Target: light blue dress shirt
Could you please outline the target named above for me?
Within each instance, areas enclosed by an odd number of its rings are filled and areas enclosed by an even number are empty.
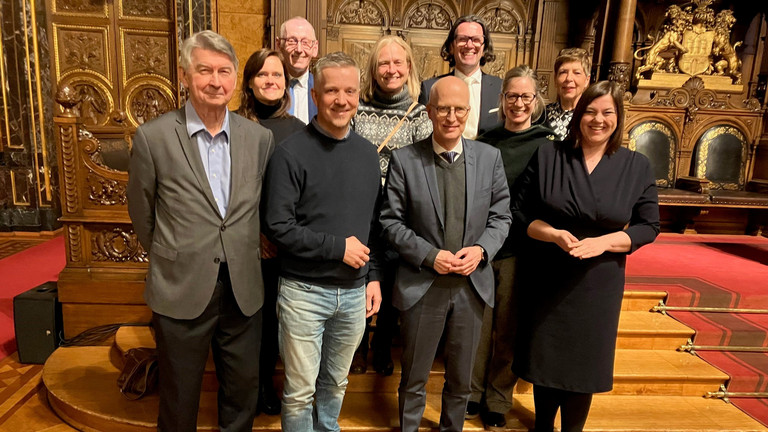
[[[230,127],[228,109],[221,129],[215,136],[211,135],[190,102],[188,101],[185,106],[187,131],[191,139],[196,142],[209,183],[211,189],[222,218],[226,216],[227,209],[229,202],[231,182]]]

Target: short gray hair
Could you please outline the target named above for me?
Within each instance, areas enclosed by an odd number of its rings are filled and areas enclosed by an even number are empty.
[[[331,68],[354,67],[357,71],[359,77],[359,68],[355,60],[350,56],[343,52],[339,51],[328,54],[317,61],[313,70],[314,78],[316,83],[319,81],[321,85],[323,78],[321,72],[326,69]]]
[[[229,57],[234,66],[235,70],[238,70],[239,63],[234,49],[228,40],[222,36],[210,30],[205,30],[193,34],[182,43],[180,50],[180,66],[183,70],[187,71],[191,64],[192,53],[195,48],[203,49],[220,53]]]

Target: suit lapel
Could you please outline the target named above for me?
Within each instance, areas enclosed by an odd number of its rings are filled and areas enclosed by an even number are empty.
[[[469,218],[467,215],[471,214],[474,198],[476,183],[476,158],[474,146],[474,142],[463,138],[463,147],[465,162],[466,194],[465,230],[465,232],[468,232]]]
[[[219,216],[221,217],[208,181],[197,144],[188,135],[186,124],[186,118],[185,111],[182,107],[179,118],[177,118],[176,132],[182,149],[193,173],[203,191],[205,196],[209,203]]]
[[[317,113],[317,108],[315,104],[311,94],[311,90],[314,86],[314,78],[312,73],[310,73],[308,79],[307,99],[308,101],[308,119],[310,123]]]
[[[244,132],[240,122],[234,115],[230,114],[230,132],[232,136],[230,138],[230,148],[231,172],[230,183],[231,187],[229,204],[227,212],[227,217],[232,214],[232,210],[237,203],[237,199],[243,194],[242,187],[244,180],[243,166],[246,162],[247,154],[246,142]]]
[[[435,166],[434,153],[432,149],[432,134],[430,137],[424,140],[419,143],[422,162],[422,166],[424,170],[425,178],[432,200],[437,217],[442,227],[444,228],[443,209],[440,199],[440,195],[437,183],[436,170]]]

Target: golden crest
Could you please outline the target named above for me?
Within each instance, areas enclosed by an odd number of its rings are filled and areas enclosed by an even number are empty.
[[[709,31],[698,32],[694,30],[686,30],[683,34],[683,39],[682,44],[686,50],[680,59],[678,64],[680,71],[692,75],[703,74],[709,70],[711,63],[711,55],[715,32]]]

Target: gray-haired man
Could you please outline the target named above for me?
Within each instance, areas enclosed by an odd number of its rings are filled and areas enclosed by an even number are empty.
[[[251,431],[257,403],[259,351],[261,335],[261,309],[264,295],[260,261],[260,184],[275,142],[270,131],[227,110],[227,105],[236,87],[237,61],[233,48],[225,38],[209,30],[193,35],[182,44],[179,74],[183,84],[189,91],[189,99],[184,108],[166,114],[138,128],[133,142],[128,185],[128,210],[140,242],[151,256],[144,298],[154,314],[152,319],[159,356],[159,385],[160,401],[158,429],[162,431],[195,431],[201,385],[208,352],[212,348],[219,384],[218,411],[221,431]]]

